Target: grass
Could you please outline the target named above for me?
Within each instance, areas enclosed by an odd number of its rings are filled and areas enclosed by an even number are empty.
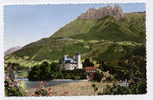
[[[107,40],[99,40],[101,41],[95,40],[90,40],[82,42],[81,40],[63,40],[61,41],[56,41],[56,44],[54,41],[51,45],[47,45],[42,48],[31,57],[29,56],[13,56],[5,57],[5,61],[6,63],[10,62],[12,63],[16,63],[20,64],[20,66],[32,67],[36,65],[41,64],[41,62],[46,61],[50,63],[55,62],[53,61],[58,62],[59,58],[60,59],[66,54],[73,56],[77,53],[81,53],[81,59],[85,59],[89,57],[93,59],[94,61],[100,59],[110,62],[114,62],[121,59],[128,54],[129,55],[133,55],[132,53],[135,51],[141,51],[140,49],[144,47],[143,43],[139,43],[128,41],[119,42],[115,42]],[[23,53],[19,51],[18,53]],[[64,43],[64,44],[61,43],[65,42]]]

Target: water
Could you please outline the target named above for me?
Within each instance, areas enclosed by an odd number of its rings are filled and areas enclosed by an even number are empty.
[[[79,82],[82,81],[88,81],[86,80],[78,80],[64,79],[55,79],[57,80],[45,81],[47,84],[43,86],[46,87],[53,86],[65,83]],[[28,79],[24,78],[22,78],[18,79],[20,78],[16,79],[16,80],[20,80],[24,82],[27,88],[36,88],[40,85],[41,81],[29,81]]]

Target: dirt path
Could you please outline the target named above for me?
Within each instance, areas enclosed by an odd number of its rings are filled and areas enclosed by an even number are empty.
[[[102,83],[92,82],[86,81],[82,81],[80,82],[70,83],[66,83],[54,86],[52,86],[45,89],[48,89],[50,91],[49,94],[49,96],[89,96],[97,94],[99,92],[103,93],[101,92],[103,92],[103,88],[107,85],[112,85],[112,83]],[[31,96],[33,94],[36,89],[29,89],[28,91],[28,95]],[[93,88],[92,85],[93,84],[97,85],[95,86],[98,87],[98,91],[95,93]]]

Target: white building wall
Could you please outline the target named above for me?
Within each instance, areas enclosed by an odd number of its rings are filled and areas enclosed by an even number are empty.
[[[82,69],[82,68],[81,55],[79,53],[77,56],[77,69]]]
[[[64,70],[73,70],[78,66],[75,64],[65,64],[64,66]]]

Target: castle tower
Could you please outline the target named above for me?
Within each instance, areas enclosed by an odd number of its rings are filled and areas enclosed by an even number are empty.
[[[78,69],[82,69],[81,56],[78,52],[76,56],[77,60],[77,67]]]

